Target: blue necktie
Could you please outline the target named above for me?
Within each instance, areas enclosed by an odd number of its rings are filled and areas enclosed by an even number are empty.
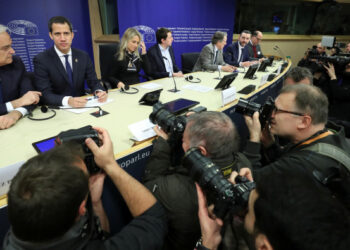
[[[238,61],[240,63],[242,61],[243,55],[243,49],[242,47],[240,57]]]
[[[215,54],[214,61],[213,63],[216,64],[218,52],[218,49]]]
[[[72,69],[69,63],[68,59],[69,55],[64,55],[65,59],[66,73],[67,71],[68,79],[69,79],[72,90],[72,96],[75,96],[75,90],[73,82],[73,74]]]
[[[3,102],[2,88],[2,80],[0,77],[0,104],[4,103]]]

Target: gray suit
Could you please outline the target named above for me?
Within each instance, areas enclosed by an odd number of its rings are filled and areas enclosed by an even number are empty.
[[[259,44],[257,46],[256,44],[257,58],[255,58],[253,49],[251,41],[246,45],[248,51],[250,60],[259,59],[264,57],[262,53],[261,48]]]
[[[200,71],[214,71],[218,70],[218,65],[226,65],[226,64],[223,59],[223,54],[222,50],[218,50],[218,52],[215,64],[214,63],[214,55],[215,57],[214,50],[214,45],[211,43],[204,46],[195,65],[194,64],[193,72]]]

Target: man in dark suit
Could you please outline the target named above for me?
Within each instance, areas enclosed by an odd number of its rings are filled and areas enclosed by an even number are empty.
[[[156,79],[173,76],[176,77],[183,77],[183,74],[177,66],[175,62],[174,52],[172,46],[173,39],[172,34],[170,30],[165,28],[161,28],[156,31],[157,44],[150,47],[147,53],[152,69],[152,76]]]
[[[264,57],[259,43],[260,43],[263,37],[263,33],[257,30],[252,33],[251,39],[246,46],[249,54],[250,59],[253,60],[259,59]]]
[[[50,105],[69,105],[73,107],[82,107],[86,105],[87,99],[81,96],[85,95],[84,86],[85,79],[93,94],[98,97],[99,102],[103,102],[107,100],[107,94],[102,86],[97,79],[92,63],[87,53],[77,49],[71,48],[72,41],[74,37],[72,29],[72,25],[69,20],[61,16],[56,16],[49,19],[49,36],[54,42],[54,47],[48,49],[38,54],[34,59],[35,84],[38,90],[42,91],[43,97],[43,102]]]
[[[33,88],[29,77],[28,77],[23,63],[19,56],[12,56],[15,52],[12,46],[12,41],[9,34],[7,32],[7,27],[3,25],[0,25],[0,129],[6,129],[14,125],[21,117],[26,115],[35,106],[29,106],[38,103],[41,93],[33,90]]]
[[[237,42],[234,43],[229,45],[226,49],[224,53],[224,59],[226,63],[237,67],[239,66],[244,67],[248,67],[253,63],[249,61],[249,54],[246,45],[247,45],[249,41],[251,36],[251,32],[247,30],[243,30],[240,34]]]

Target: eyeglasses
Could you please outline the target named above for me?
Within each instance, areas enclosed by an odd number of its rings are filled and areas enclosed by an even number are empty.
[[[305,116],[305,114],[297,112],[284,110],[283,109],[279,109],[276,107],[274,107],[273,112],[276,113],[280,112],[281,113],[287,113],[299,116]]]

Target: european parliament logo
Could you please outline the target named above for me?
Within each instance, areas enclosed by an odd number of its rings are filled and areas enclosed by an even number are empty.
[[[36,24],[33,23],[29,21],[23,20],[13,20],[7,24],[7,26],[11,33],[24,36],[34,36],[39,35],[39,30]]]
[[[141,33],[142,39],[145,43],[155,43],[156,41],[156,37],[154,29],[153,29],[150,27],[142,25],[138,25],[133,27]]]

